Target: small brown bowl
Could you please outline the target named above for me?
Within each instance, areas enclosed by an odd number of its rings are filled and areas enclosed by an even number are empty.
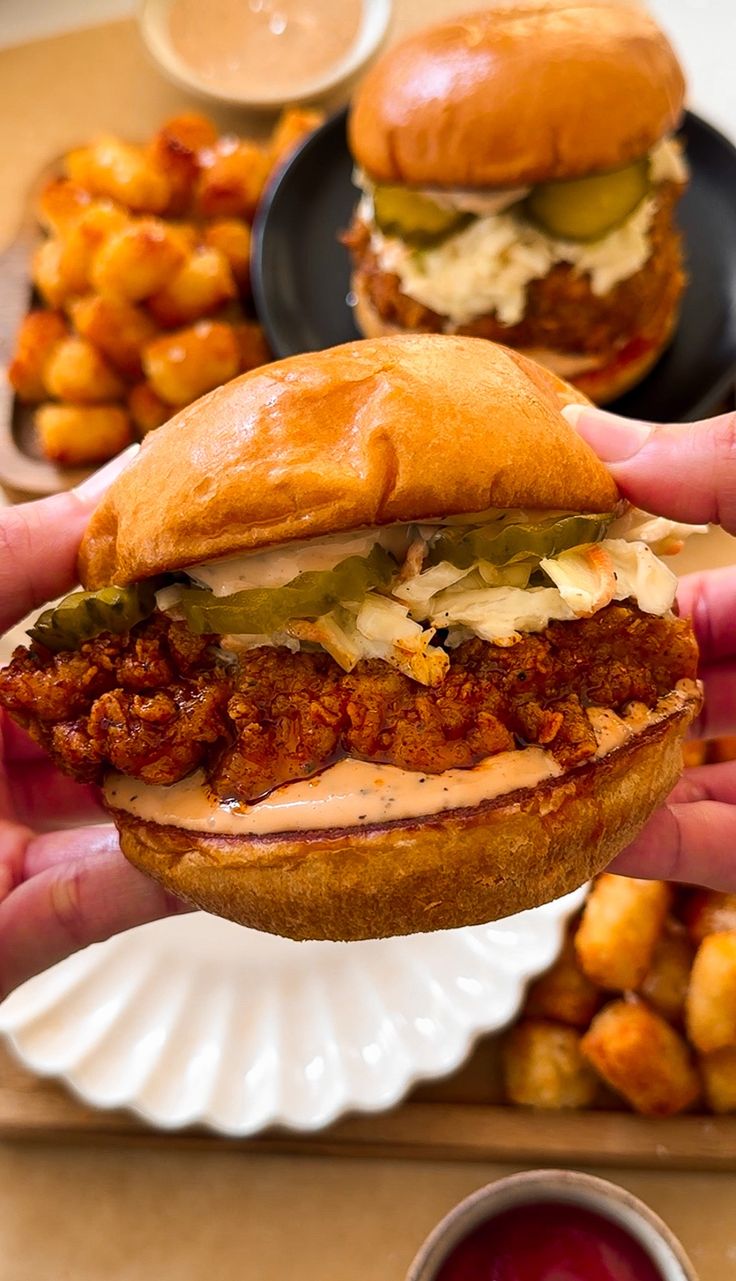
[[[406,1281],[435,1281],[439,1269],[458,1245],[475,1229],[505,1211],[521,1206],[548,1202],[572,1204],[595,1213],[621,1227],[641,1246],[661,1275],[663,1281],[698,1281],[698,1277],[682,1246],[669,1228],[651,1209],[625,1189],[605,1180],[575,1171],[559,1170],[536,1170],[513,1175],[481,1188],[454,1207],[429,1235],[409,1268]]]

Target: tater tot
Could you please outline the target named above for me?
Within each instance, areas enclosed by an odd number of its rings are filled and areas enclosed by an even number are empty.
[[[705,1097],[709,1107],[713,1112],[720,1113],[736,1112],[736,1047],[727,1047],[700,1057],[699,1064],[703,1080]]]
[[[651,965],[639,989],[650,1005],[671,1022],[678,1022],[683,1014],[694,953],[688,936],[684,929],[675,922],[669,921],[656,944]]]
[[[70,405],[44,404],[37,409],[35,419],[41,450],[46,458],[63,466],[81,466],[102,463],[130,444],[134,438],[129,418],[124,408],[118,405]]]
[[[697,890],[689,895],[682,913],[682,917],[693,944],[697,947],[707,935],[727,931],[736,930],[736,893],[728,893],[711,890]]]
[[[124,394],[124,384],[93,344],[85,339],[77,337],[67,337],[57,344],[52,352],[45,371],[45,381],[47,392],[56,398],[78,404],[90,404],[117,399]]]
[[[283,111],[276,123],[269,145],[269,151],[272,164],[278,164],[287,157],[304,137],[324,122],[324,113],[314,109],[290,108]]]
[[[123,298],[134,302],[144,299],[162,288],[178,269],[186,256],[180,234],[160,219],[138,219],[108,238],[94,257],[91,274],[91,283],[98,292]]]
[[[204,243],[219,250],[227,259],[234,279],[241,293],[248,294],[250,283],[251,232],[249,225],[240,219],[220,219],[205,227],[203,231]]]
[[[736,759],[736,737],[722,737],[712,741],[709,746],[708,757],[709,761],[713,763],[719,763],[731,761]]]
[[[201,246],[192,253],[162,289],[149,298],[147,304],[152,315],[161,327],[174,327],[183,326],[211,314],[228,301],[235,297],[237,292],[228,261],[218,249],[208,246]]]
[[[683,747],[683,762],[685,767],[689,768],[701,765],[706,761],[707,745],[705,742],[696,740],[689,740],[684,742]]]
[[[245,217],[251,220],[266,183],[271,164],[268,153],[255,142],[224,136],[213,148],[205,150],[200,157],[202,168],[198,179],[195,197],[195,208],[202,218]]]
[[[505,1092],[511,1102],[541,1109],[564,1109],[589,1107],[595,1100],[599,1090],[597,1078],[580,1051],[580,1035],[575,1029],[549,1021],[528,1019],[519,1023],[510,1030],[504,1039],[502,1052]]]
[[[59,342],[67,336],[66,320],[60,313],[49,310],[36,310],[28,313],[22,323],[16,339],[15,350],[8,369],[8,378],[20,399],[29,402],[41,401],[46,397],[45,374],[49,359]]]
[[[240,355],[240,372],[245,372],[270,362],[273,358],[267,345],[264,333],[258,322],[250,321],[245,321],[235,325],[234,330],[238,344]]]
[[[581,922],[575,937],[576,952],[582,969],[592,982],[606,989],[623,991],[638,989],[651,965],[655,947],[673,897],[671,888],[663,882],[634,880],[604,873],[597,880],[586,902]]]
[[[154,339],[143,351],[143,365],[148,379],[155,392],[171,406],[180,406],[189,403],[207,391],[233,378],[239,372],[240,354],[237,340],[231,326],[218,322],[200,321],[194,326]]]
[[[61,272],[61,264],[62,244],[57,238],[50,238],[42,243],[35,252],[32,259],[31,274],[33,282],[46,303],[52,308],[61,308],[73,293]]]
[[[142,381],[130,390],[128,401],[128,408],[134,424],[140,435],[144,435],[162,425],[173,413],[172,407],[161,399],[147,381]]]
[[[107,200],[95,201],[82,212],[61,240],[60,271],[69,293],[78,295],[89,289],[90,275],[93,260],[98,250],[108,237],[129,224],[129,217],[120,207]]]
[[[736,1046],[736,931],[709,934],[700,945],[694,960],[686,1002],[686,1023],[688,1035],[694,1046],[703,1054],[730,1046]]]
[[[94,194],[112,198],[135,212],[156,214],[164,211],[169,204],[171,193],[167,177],[155,164],[143,148],[126,143],[112,135],[104,135],[88,146],[71,151],[65,159],[68,177]]]
[[[42,191],[38,200],[37,210],[39,221],[46,231],[63,236],[77,220],[81,214],[91,204],[92,196],[89,191],[66,178],[58,178],[49,182]]]
[[[646,1115],[661,1116],[673,1115],[692,1106],[700,1096],[700,1081],[687,1044],[671,1025],[641,1000],[615,1000],[597,1014],[581,1043],[582,1052],[601,1078],[614,1090],[624,1097],[636,1111]]]
[[[602,1002],[602,994],[580,969],[577,963],[572,934],[568,934],[559,957],[552,967],[530,985],[523,1012],[529,1017],[555,1020],[573,1027],[586,1028]]]
[[[168,120],[154,136],[147,150],[155,167],[165,174],[171,190],[166,212],[175,215],[186,211],[191,202],[199,170],[198,154],[202,149],[213,146],[217,139],[217,132],[213,124],[204,117],[195,113],[188,113]]]
[[[142,373],[141,350],[158,333],[156,324],[143,309],[122,299],[92,294],[71,303],[71,316],[78,333],[96,346],[117,370],[127,378],[133,379],[140,378]]]

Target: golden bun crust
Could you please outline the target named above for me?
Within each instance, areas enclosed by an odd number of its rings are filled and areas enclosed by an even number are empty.
[[[508,507],[562,508],[574,511],[611,511],[619,494],[607,470],[561,415],[561,407],[580,399],[580,392],[516,353],[481,339],[427,335],[401,335],[300,355],[252,371],[200,399],[146,438],[138,456],[110,487],[90,521],[79,552],[80,581],[90,589],[119,584],[255,548],[364,527]]]
[[[573,354],[548,350],[515,348],[517,354],[544,367],[576,387],[578,398],[602,405],[610,403],[640,382],[653,367],[671,341],[679,319],[680,299],[679,293],[673,303],[668,303],[668,310],[663,319],[659,337],[634,355],[618,354],[609,362],[604,358],[592,366],[588,354],[580,354],[580,366],[576,368]],[[383,320],[369,298],[364,284],[356,274],[352,277],[351,288],[354,296],[353,313],[356,325],[362,334],[369,338],[400,334],[399,326]]]
[[[663,802],[682,771],[682,740],[701,703],[695,687],[690,701],[601,760],[473,809],[380,826],[255,838],[209,836],[145,822],[119,810],[112,810],[126,858],[171,891],[201,908],[250,927],[296,939],[353,940],[453,928],[502,918],[566,894],[605,867],[634,837],[656,807]]]
[[[354,99],[349,125],[349,142],[356,161],[374,180],[428,186],[490,187],[526,185],[621,167],[640,156],[679,123],[686,86],[677,57],[662,31],[641,6],[621,0],[516,0],[512,3],[499,2],[488,9],[416,32],[379,58],[364,78]]]

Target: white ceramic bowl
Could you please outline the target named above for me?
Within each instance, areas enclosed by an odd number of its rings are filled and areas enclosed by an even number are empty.
[[[172,44],[169,31],[168,16],[172,0],[142,0],[139,15],[141,33],[148,50],[167,77],[179,86],[208,98],[236,106],[268,110],[293,102],[319,98],[357,73],[374,53],[385,35],[391,12],[391,0],[363,0],[363,17],[357,36],[345,55],[318,78],[295,84],[292,92],[252,95],[245,87],[241,94],[223,90],[197,74],[177,53]]]
[[[543,1201],[572,1204],[594,1212],[625,1229],[630,1236],[641,1245],[661,1274],[663,1281],[698,1281],[698,1277],[682,1246],[669,1228],[651,1209],[625,1189],[608,1181],[575,1171],[557,1170],[537,1170],[509,1176],[478,1190],[456,1206],[438,1225],[424,1243],[409,1269],[406,1281],[435,1281],[439,1268],[458,1244],[476,1228],[503,1212],[516,1207],[536,1204]]]

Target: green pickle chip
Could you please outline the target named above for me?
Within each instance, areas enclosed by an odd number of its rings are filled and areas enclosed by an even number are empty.
[[[44,611],[29,630],[29,636],[52,651],[71,650],[102,632],[122,633],[150,615],[155,608],[158,580],[149,580],[145,582],[125,587],[110,586],[97,591],[76,591],[65,598],[55,607]]]
[[[532,557],[540,559],[557,555],[561,552],[582,544],[598,541],[603,538],[613,516],[597,514],[573,514],[534,523],[484,525],[470,530],[460,527],[445,528],[433,540],[430,549],[430,560],[433,565],[445,560],[459,568],[469,568],[478,561],[485,561],[496,566],[506,565],[517,559]]]
[[[353,556],[342,561],[331,570],[304,572],[280,588],[260,588],[243,590],[228,596],[216,597],[209,590],[198,588],[184,588],[177,606],[195,634],[271,634],[280,630],[293,619],[317,619],[344,602],[361,602],[370,589],[388,587],[396,570],[396,562],[380,545],[376,545],[367,557]]]
[[[601,238],[624,222],[643,200],[650,188],[648,159],[645,158],[619,171],[591,175],[580,179],[546,183],[533,188],[526,202],[527,213],[543,230],[558,238],[576,241],[594,241]]]
[[[471,221],[472,216],[455,209],[443,207],[428,196],[405,187],[379,184],[374,190],[374,213],[376,224],[386,236],[397,236],[419,247],[428,246],[440,241]]]

